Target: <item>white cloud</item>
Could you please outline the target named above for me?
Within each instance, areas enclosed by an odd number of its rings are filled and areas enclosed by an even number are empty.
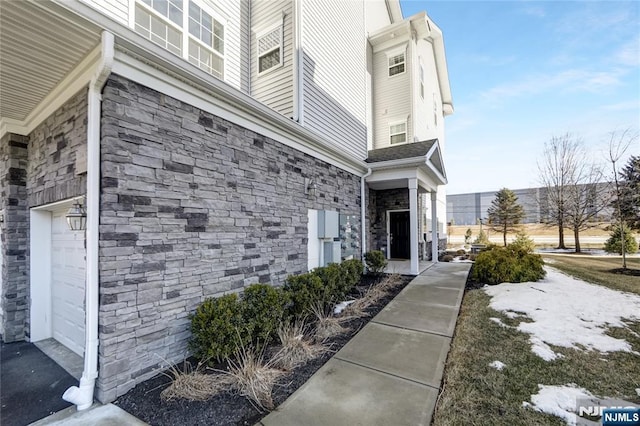
[[[638,38],[628,42],[620,47],[614,54],[614,58],[619,64],[634,67],[640,66],[640,38]]]
[[[536,5],[528,5],[522,9],[522,13],[523,13],[527,15],[536,17],[540,18],[544,18],[546,16],[546,12],[544,8],[542,6]]]

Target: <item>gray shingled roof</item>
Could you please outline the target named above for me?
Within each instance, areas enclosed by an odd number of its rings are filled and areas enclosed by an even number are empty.
[[[415,157],[425,156],[432,147],[437,141],[437,139],[431,139],[433,140],[411,143],[368,151],[368,157],[365,162],[371,163]]]

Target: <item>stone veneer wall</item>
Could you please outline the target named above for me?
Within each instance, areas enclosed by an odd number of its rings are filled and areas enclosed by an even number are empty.
[[[103,93],[100,244],[100,366],[97,397],[105,403],[125,393],[137,383],[154,375],[158,366],[186,357],[189,336],[189,315],[205,298],[229,292],[236,292],[253,283],[282,284],[287,275],[306,271],[308,209],[337,210],[345,214],[360,215],[360,181],[359,177],[260,135],[143,86],[114,75],[108,82]],[[313,199],[304,194],[305,177],[316,179],[317,191]]]
[[[409,209],[409,190],[406,188],[397,188],[399,189],[381,190],[369,190],[369,207],[368,211],[373,213],[370,226],[371,238],[371,250],[379,250],[386,249],[387,241],[387,210],[398,210]]]
[[[33,130],[29,136],[6,134],[0,143],[0,207],[4,215],[4,222],[0,224],[3,262],[2,275],[2,292],[0,299],[2,306],[2,316],[0,322],[0,331],[5,342],[23,340],[29,337],[29,298],[30,294],[29,271],[29,209],[35,207],[81,195],[86,192],[86,175],[76,175],[76,155],[81,150],[86,150],[86,126],[87,92],[83,89]]]

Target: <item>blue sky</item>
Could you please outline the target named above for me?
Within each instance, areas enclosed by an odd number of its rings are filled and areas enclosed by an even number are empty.
[[[424,9],[443,32],[455,113],[445,119],[446,132],[445,161],[449,181],[448,194],[497,190],[503,187],[515,189],[539,185],[536,161],[542,157],[544,143],[554,136],[569,132],[581,138],[596,160],[604,159],[609,131],[630,127],[636,130],[640,127],[640,2],[594,1],[444,1],[400,0],[405,18]],[[630,148],[629,154],[640,154],[640,141]]]

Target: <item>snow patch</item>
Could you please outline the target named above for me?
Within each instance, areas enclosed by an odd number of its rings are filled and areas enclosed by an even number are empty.
[[[489,320],[501,326],[506,328],[510,328],[510,326],[504,323],[500,318],[493,317],[492,316]]]
[[[640,388],[636,388],[635,390],[638,396],[640,396]]]
[[[498,370],[499,371],[501,371],[506,365],[500,361],[497,361],[497,360],[490,363],[489,366]]]
[[[640,296],[614,290],[601,286],[590,284],[566,275],[552,268],[547,267],[547,276],[543,281],[516,284],[506,283],[482,288],[492,298],[489,306],[510,318],[526,316],[534,321],[520,323],[516,329],[531,335],[532,350],[538,355],[547,360],[558,359],[558,354],[552,351],[549,345],[578,349],[596,350],[602,353],[617,351],[630,352],[639,355],[626,340],[612,337],[605,334],[608,327],[627,327],[622,320],[640,321]]]
[[[338,315],[342,313],[343,310],[351,304],[355,302],[355,300],[350,300],[352,301],[345,301],[338,303],[334,308],[334,312],[333,310],[334,315]]]
[[[547,386],[538,384],[539,390],[537,394],[531,396],[531,404],[523,402],[524,407],[528,406],[538,411],[550,414],[564,419],[568,425],[576,425],[578,418],[576,414],[577,410],[576,404],[578,399],[586,399],[595,397],[590,392],[583,388],[579,388],[574,384],[570,384],[562,386]]]

